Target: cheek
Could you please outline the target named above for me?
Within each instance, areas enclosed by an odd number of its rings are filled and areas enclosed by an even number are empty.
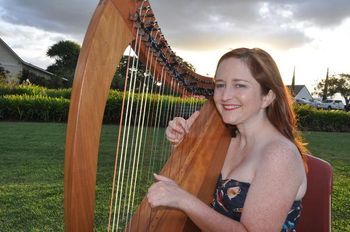
[[[221,99],[219,92],[220,91],[215,91],[213,97],[214,102],[217,109],[219,109],[220,105],[220,97]]]
[[[216,105],[218,103],[219,99],[219,95],[217,90],[214,91],[213,99]]]

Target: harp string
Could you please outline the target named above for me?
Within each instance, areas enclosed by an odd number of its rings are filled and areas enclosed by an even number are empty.
[[[133,57],[133,64],[131,68],[132,72],[132,85],[130,82],[129,95],[131,92],[131,98],[128,99],[129,105],[131,105],[131,110],[129,114],[129,118],[127,126],[128,133],[127,134],[126,142],[125,147],[126,145],[124,164],[128,162],[127,173],[125,183],[126,185],[123,203],[123,211],[122,217],[123,221],[128,221],[130,215],[131,197],[132,192],[133,188],[132,184],[133,182],[134,169],[136,160],[135,161],[136,156],[134,151],[132,151],[133,147],[135,150],[135,139],[137,138],[137,134],[135,138],[135,133],[140,133],[135,123],[140,115],[137,114],[138,112],[140,101],[136,101],[136,108],[134,113],[133,110],[135,95],[135,90],[136,86],[139,63],[139,57],[141,45],[141,37],[139,33],[139,28],[137,28],[134,50],[136,54]],[[132,118],[133,115],[135,115],[133,124],[132,126],[131,143],[129,144],[130,133]],[[122,183],[120,186],[123,188],[123,184],[124,178],[122,178]],[[123,196],[123,189],[121,190],[120,196]],[[125,166],[123,166],[123,173],[125,173]],[[129,160],[125,159],[129,156]],[[129,193],[127,194],[128,189],[129,189]],[[121,200],[119,204],[121,206]],[[119,207],[118,212],[119,214]]]
[[[131,211],[129,210],[134,208],[136,190],[137,182],[136,184],[139,171],[140,161],[141,149],[143,134],[145,114],[145,109],[147,108],[143,106],[147,103],[145,95],[146,94],[148,93],[144,91],[150,89],[148,88],[149,80],[148,82],[149,76],[148,75],[144,76],[143,82],[139,82],[139,90],[140,90],[142,86],[141,105],[141,106],[139,110],[135,110],[140,113],[138,117],[137,130],[136,144],[135,147],[134,152],[136,155],[136,161],[134,158],[134,165],[132,169],[134,174],[137,175],[133,178],[131,178],[133,182],[133,188],[129,193],[129,197],[128,206],[130,206],[127,211],[129,212]],[[148,65],[150,49],[148,49],[146,62],[146,66]],[[148,8],[145,14],[146,16],[150,8]],[[129,217],[128,217],[126,221],[129,221]],[[149,67],[146,67],[146,73],[148,68]],[[142,164],[143,162],[143,156],[142,158]],[[142,117],[142,122],[141,120]]]
[[[120,125],[118,134],[115,167],[115,172],[113,178],[111,202],[114,201],[113,214],[111,211],[109,217],[108,231],[110,231],[110,224],[112,216],[112,231],[122,230],[122,226],[129,221],[135,206],[137,196],[141,195],[143,190],[139,188],[141,185],[146,186],[153,181],[153,177],[152,173],[157,172],[167,159],[169,144],[166,140],[163,134],[165,124],[177,114],[186,118],[198,107],[193,100],[193,96],[186,94],[184,88],[180,86],[179,82],[171,78],[163,64],[159,74],[156,68],[156,63],[160,62],[159,53],[149,42],[145,33],[136,26],[135,40],[133,50],[135,54],[131,56],[131,48],[129,51],[122,105],[122,113],[120,119]],[[145,72],[142,79],[139,79],[138,73],[141,62],[140,57],[141,42],[145,42],[147,54],[145,62]],[[150,33],[156,43],[160,44],[163,38],[157,23],[153,22],[156,29]],[[151,12],[150,7],[141,7],[139,13],[144,24],[151,24],[152,21],[147,22],[146,18],[149,12]],[[186,158],[181,154],[181,162],[175,167],[178,172]],[[148,167],[146,185],[144,177],[144,166]],[[157,211],[152,209],[148,217],[152,219]],[[174,97],[180,95],[182,95],[180,102],[176,102]],[[168,85],[167,96],[164,96],[166,89]],[[171,164],[168,172],[172,172]],[[137,100],[135,95],[138,91]],[[148,160],[148,165],[144,163]],[[172,54],[170,52],[168,59]],[[156,101],[152,101],[155,97]],[[160,139],[160,132],[162,136]]]
[[[174,81],[175,80],[171,79],[169,95],[167,103],[166,110],[165,122],[163,123],[167,123],[170,119],[171,115],[171,111],[173,110],[173,102],[171,98],[171,97],[175,97],[175,94]],[[167,147],[168,149],[168,143],[166,140],[165,136],[163,136],[162,141],[161,149],[161,154],[163,154],[161,162],[161,164],[164,164],[167,158],[166,152],[165,151]],[[166,124],[165,125],[166,127]]]
[[[139,160],[137,153],[138,145],[139,144],[140,130],[142,114],[143,103],[144,95],[144,91],[141,94],[141,100],[138,99],[136,102],[135,119],[133,127],[132,139],[131,143],[130,156],[133,159],[129,161],[128,171],[128,175],[127,185],[129,185],[129,192],[127,195],[128,199],[124,202],[124,210],[126,208],[126,221],[129,221],[130,213],[133,205],[132,198],[134,194],[135,188],[134,184],[135,180],[135,171],[137,172],[136,168],[137,164],[136,164]],[[133,94],[135,91],[139,64],[140,51],[141,45],[141,37],[139,33],[137,33],[137,37],[138,43],[134,45],[138,48],[136,56],[137,63],[135,69]],[[142,80],[139,81],[139,86],[138,90],[142,89],[141,88]],[[147,14],[148,8],[145,14]],[[130,100],[133,102],[134,99]],[[143,20],[144,23],[144,17]]]
[[[141,128],[140,137],[138,141],[138,145],[136,147],[137,156],[136,169],[135,171],[136,175],[134,179],[134,184],[135,188],[133,192],[132,193],[132,197],[131,204],[132,202],[131,209],[135,208],[134,207],[136,190],[136,185],[141,181],[139,180],[138,179],[140,172],[141,174],[141,169],[139,169],[139,164],[142,168],[143,165],[144,157],[141,153],[141,148],[143,144],[142,141],[143,141],[144,131],[145,120],[147,104],[147,94],[149,89],[149,85],[150,75],[145,75],[145,77],[144,81],[142,85],[142,96],[141,103],[143,104],[141,108],[141,114],[139,117],[139,123],[138,129]],[[149,51],[147,51],[146,66],[145,73],[148,73],[150,56],[150,49],[146,49]],[[141,166],[140,163],[140,156],[141,158]],[[142,114],[142,121],[140,121],[141,120],[141,116]],[[140,191],[138,191],[138,194],[140,194]],[[140,85],[141,87],[141,83],[140,81]]]
[[[148,172],[147,170],[148,176],[148,182],[152,181],[153,177],[152,175],[152,171],[155,170],[155,161],[156,146],[158,145],[158,141],[159,127],[159,121],[161,114],[160,107],[161,109],[162,102],[161,95],[163,87],[164,70],[164,66],[161,71],[160,77],[160,81],[157,81],[157,85],[161,86],[158,90],[157,95],[156,93],[155,119],[152,131],[152,135],[150,160],[150,164],[148,167]]]
[[[124,192],[124,187],[123,189],[125,178],[127,178],[128,180],[129,172],[126,177],[122,174],[126,172],[125,171],[127,162],[127,156],[129,144],[129,139],[131,124],[131,117],[132,115],[135,92],[135,86],[137,71],[138,61],[135,55],[133,55],[131,67],[127,66],[126,78],[125,85],[128,86],[128,93],[123,94],[127,96],[126,105],[125,117],[124,126],[119,130],[123,129],[122,140],[120,147],[121,151],[120,152],[120,158],[118,170],[118,178],[116,183],[117,187],[115,193],[115,202],[113,220],[112,231],[114,231],[115,225],[120,225],[121,217],[125,219],[125,199],[123,206],[123,212],[121,212],[122,199]],[[139,33],[139,28],[137,28],[135,42],[134,51],[138,51]],[[127,81],[129,75],[129,71],[131,71],[130,82]],[[131,55],[131,50],[130,48],[128,59],[130,59]],[[123,89],[126,91],[127,87]],[[127,64],[130,64],[129,60]],[[118,210],[116,208],[118,204]],[[116,157],[117,160],[119,157]],[[119,147],[116,148],[119,149]]]
[[[139,160],[139,155],[133,156],[134,158],[132,162],[132,168],[130,168],[131,163],[129,160],[129,167],[127,168],[126,183],[132,183],[129,187],[128,201],[124,200],[123,212],[126,212],[126,215],[124,214],[121,215],[121,198],[123,194],[124,178],[120,177],[125,171],[127,161],[126,156],[128,152],[129,139],[130,135],[131,115],[132,115],[136,80],[137,76],[137,69],[139,60],[135,58],[137,55],[134,55],[131,70],[131,76],[129,86],[129,91],[125,116],[126,119],[124,124],[121,148],[121,156],[120,163],[118,171],[118,175],[116,195],[115,209],[118,201],[118,209],[117,222],[115,222],[115,212],[114,217],[112,231],[115,227],[115,224],[119,225],[121,219],[126,217],[126,221],[128,221],[130,207],[133,208],[135,193],[134,188],[137,175],[138,168]],[[140,128],[144,128],[140,124],[141,115],[139,115],[136,136],[136,145],[133,154],[140,154],[136,151],[141,149],[139,148],[139,137],[142,138],[140,135]],[[134,51],[138,50],[137,54],[138,54],[140,50],[140,46],[141,38],[139,35],[139,30],[137,30],[137,35]],[[131,148],[135,142],[135,124],[132,131],[132,139]],[[144,102],[144,87],[142,92],[141,106],[142,110]],[[138,111],[139,105],[139,101],[137,101],[136,112]],[[132,170],[131,177],[130,176],[130,170]],[[147,14],[148,8],[145,14]],[[158,109],[159,104],[157,104]],[[142,118],[144,119],[144,115]],[[152,87],[153,90],[153,84]]]
[[[127,68],[126,71],[125,78],[125,82],[122,100],[121,111],[118,134],[117,139],[117,146],[115,157],[115,161],[113,175],[112,185],[112,189],[110,205],[109,215],[107,231],[110,231],[112,216],[112,212],[113,214],[112,231],[114,231],[115,222],[116,204],[115,202],[114,207],[113,209],[113,201],[117,202],[116,201],[117,197],[115,193],[116,189],[119,189],[119,186],[116,187],[115,183],[116,183],[115,179],[116,181],[117,168],[118,164],[119,152],[120,151],[118,148],[123,146],[120,144],[124,143],[121,139],[121,135],[123,122],[124,116],[123,118],[124,113],[126,94],[127,85],[128,79],[129,69]],[[128,67],[129,67],[130,61],[130,55],[131,51],[129,48],[129,54],[127,62],[127,67]],[[118,170],[119,171],[120,169],[120,165]],[[118,174],[118,179],[119,179],[119,175]],[[118,181],[117,183],[119,183],[119,180]]]

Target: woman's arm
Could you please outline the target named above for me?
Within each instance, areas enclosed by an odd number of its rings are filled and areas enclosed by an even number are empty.
[[[293,203],[295,200],[299,189],[303,182],[303,178],[305,177],[303,162],[299,153],[293,145],[279,141],[270,144],[263,149],[261,159],[253,180],[250,186],[248,194],[245,203],[243,212],[241,218],[241,222],[251,231],[281,231],[282,224],[284,223]]]
[[[235,221],[217,212],[195,197],[181,188],[172,180],[163,176],[155,175],[157,182],[150,187],[147,197],[151,207],[155,207],[162,206],[176,208],[185,212],[198,227],[203,231],[235,231],[239,232],[244,231],[276,231],[280,231],[283,224],[295,198],[303,178],[303,164],[298,154],[282,145],[275,145],[265,150],[262,160],[250,187],[245,203],[240,222]]]
[[[166,177],[158,175],[155,175],[157,182],[152,185],[149,190],[147,196],[150,204],[152,208],[162,206],[174,208],[184,211],[199,228],[203,231],[213,232],[222,231],[222,232],[229,231],[245,232],[247,231],[242,224],[227,217],[217,212],[191,194],[187,192],[181,188],[172,180]]]

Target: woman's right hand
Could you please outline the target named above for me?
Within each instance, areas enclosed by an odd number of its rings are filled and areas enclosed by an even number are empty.
[[[180,144],[183,139],[185,134],[189,132],[189,130],[193,123],[199,115],[199,111],[195,111],[186,121],[184,118],[180,117],[175,117],[173,120],[169,121],[168,127],[166,129],[166,137],[171,143],[175,148],[178,144]]]

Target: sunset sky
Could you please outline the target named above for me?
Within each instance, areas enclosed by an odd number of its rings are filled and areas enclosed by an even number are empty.
[[[272,0],[268,1],[246,0],[222,0],[218,1],[208,0],[179,0],[175,1],[165,0],[150,0],[156,17],[169,44],[175,52],[185,60],[193,64],[199,74],[213,76],[217,61],[224,52],[237,47],[259,47],[269,52],[275,59],[281,71],[285,84],[290,84],[294,67],[296,67],[296,84],[305,84],[311,93],[317,82],[324,78],[328,66],[331,74],[350,73],[350,39],[350,0]],[[52,0],[48,1],[36,0],[0,0],[0,37],[24,60],[40,67],[45,68],[54,61],[45,56],[48,47],[61,40],[72,40],[81,44],[89,21],[98,2],[97,0]]]

